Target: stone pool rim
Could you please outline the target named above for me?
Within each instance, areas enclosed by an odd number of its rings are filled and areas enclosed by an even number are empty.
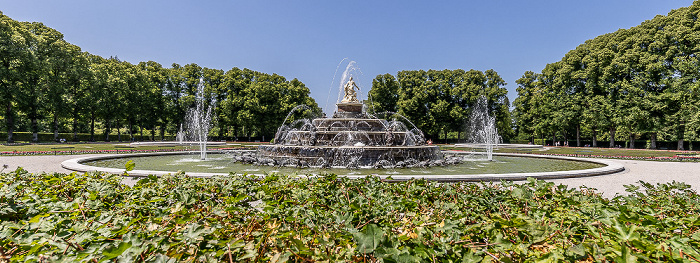
[[[602,159],[585,159],[573,157],[540,155],[532,154],[502,153],[494,153],[495,156],[553,159],[584,162],[599,164],[605,166],[596,168],[577,170],[546,172],[520,173],[486,174],[440,175],[385,175],[367,174],[370,175],[375,175],[383,179],[390,177],[394,181],[404,181],[412,179],[425,179],[429,181],[448,182],[463,182],[496,181],[502,180],[513,181],[518,181],[527,180],[527,178],[542,179],[552,179],[585,177],[612,174],[624,171],[625,167],[621,164],[610,160]],[[69,170],[79,172],[86,172],[97,171],[120,175],[124,174],[125,169],[90,166],[82,163],[108,159],[126,158],[150,156],[179,155],[189,155],[198,154],[198,151],[188,151],[186,152],[166,152],[150,153],[116,154],[109,155],[91,156],[66,160],[61,163],[62,167]],[[177,173],[173,171],[133,170],[128,172],[128,177],[146,177],[149,175],[161,176]],[[192,177],[202,177],[225,176],[230,173],[216,173],[186,172],[185,174]],[[353,179],[366,177],[368,175],[337,175]],[[307,175],[299,174],[298,177],[314,177],[320,175]],[[466,153],[461,151],[442,151],[445,153]],[[208,153],[224,153],[228,151],[208,151]],[[263,174],[249,174],[257,176],[266,176]],[[237,150],[251,152],[256,150]]]

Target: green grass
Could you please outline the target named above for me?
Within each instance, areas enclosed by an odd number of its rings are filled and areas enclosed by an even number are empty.
[[[534,153],[559,154],[597,155],[612,156],[623,156],[646,157],[673,157],[680,153],[693,153],[697,154],[697,152],[691,151],[682,151],[684,152],[665,150],[655,150],[637,149],[603,148],[579,147],[556,147],[541,151],[537,150],[515,149],[500,149],[496,152],[509,153]]]
[[[543,154],[572,155],[580,155],[587,156],[591,155],[596,156],[627,157],[673,157],[680,154],[685,155],[698,155],[699,151],[687,151],[665,150],[630,149],[620,148],[603,148],[581,147],[547,147],[542,149],[519,149],[503,148],[497,149],[493,152],[502,153],[520,153]],[[441,146],[441,149],[446,150],[463,150],[468,151],[473,149],[470,148]]]
[[[182,146],[178,145],[174,146],[163,146],[149,145],[137,146],[124,142],[115,142],[107,143],[102,142],[98,143],[66,143],[44,144],[32,144],[10,145],[0,145],[0,152],[36,152],[71,151],[94,151],[123,150],[127,152],[130,150],[161,150],[165,151],[176,150],[184,150],[197,148],[194,146]],[[209,147],[210,149],[231,148],[241,148],[250,147],[259,144],[251,143],[232,143],[228,145],[220,145]]]

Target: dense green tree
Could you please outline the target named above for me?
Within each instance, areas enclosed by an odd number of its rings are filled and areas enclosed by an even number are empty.
[[[222,120],[224,116],[224,109],[220,105],[226,98],[228,94],[224,84],[224,71],[219,69],[212,69],[204,67],[203,72],[202,81],[206,88],[206,92],[210,96],[209,100],[214,106],[214,116],[213,120],[216,124],[216,128],[218,131],[217,136],[219,139],[223,138],[226,131],[225,120]]]
[[[378,75],[372,82],[372,87],[368,94],[368,109],[371,113],[392,112],[398,112],[397,105],[399,97],[399,84],[394,76],[390,74],[386,74],[382,75]]]
[[[449,132],[457,132],[457,139],[465,131],[472,105],[482,96],[487,97],[490,114],[496,116],[499,131],[506,139],[512,135],[512,120],[509,109],[509,102],[506,96],[505,81],[493,70],[488,70],[484,72],[473,70],[466,71],[459,69],[455,70],[401,71],[395,77],[389,74],[379,75],[373,80],[373,84],[368,101],[370,112],[377,113],[386,112],[397,112],[406,117],[430,138],[437,139],[441,137],[447,139]]]
[[[33,35],[26,29],[24,25],[0,13],[0,104],[3,108],[2,112],[7,132],[7,142],[14,142],[13,136],[16,124],[15,120],[18,113],[18,102],[21,98],[23,93],[22,89],[22,85],[26,78],[26,73],[32,70],[32,64],[33,57],[30,47],[33,40]]]
[[[53,131],[55,140],[59,138],[59,132],[73,131],[73,139],[78,140],[78,132],[90,131],[90,141],[96,141],[95,134],[101,130],[104,140],[110,141],[110,135],[115,130],[120,141],[125,130],[131,140],[135,140],[137,131],[143,139],[144,130],[150,130],[150,139],[155,140],[156,129],[160,129],[160,136],[163,140],[166,133],[174,134],[180,129],[187,111],[194,106],[199,96],[210,105],[215,105],[216,130],[219,138],[243,135],[271,138],[290,110],[301,104],[309,106],[302,112],[321,112],[317,104],[309,95],[309,90],[298,78],[288,81],[282,76],[235,68],[227,72],[222,70],[203,67],[193,63],[182,66],[174,64],[168,69],[153,61],[134,64],[111,57],[107,59],[81,51],[80,48],[65,41],[61,33],[40,23],[17,22],[0,13],[0,104],[3,108],[1,117],[8,132],[7,142],[14,141],[13,135],[17,127],[23,131],[30,130],[33,134],[33,140],[37,141],[39,132]],[[198,94],[198,87],[203,88],[203,94]]]
[[[566,54],[562,60],[550,64],[533,80],[521,79],[523,83],[534,83],[537,88],[519,91],[526,98],[518,98],[514,110],[519,131],[531,136],[539,131],[520,126],[545,127],[554,124],[561,126],[564,135],[568,129],[584,133],[597,147],[597,140],[606,137],[609,141],[609,147],[617,146],[616,140],[627,140],[630,147],[634,146],[636,139],[645,138],[649,140],[648,148],[657,148],[657,140],[677,141],[676,149],[684,149],[685,140],[696,139],[697,121],[693,121],[698,111],[697,81],[700,76],[699,62],[697,58],[700,45],[700,24],[697,20],[700,10],[700,2],[695,2],[692,6],[671,11],[667,16],[658,16],[630,29],[623,29],[591,39]],[[556,99],[542,99],[543,106],[532,103],[534,89],[543,94],[556,94]],[[534,119],[530,113],[542,107],[551,117]]]
[[[166,120],[165,113],[165,98],[164,93],[167,81],[167,71],[159,63],[152,61],[141,62],[137,65],[139,69],[144,76],[144,88],[142,91],[141,108],[139,118],[139,126],[142,134],[142,129],[150,129],[151,139],[155,141],[156,127],[160,127],[161,135],[161,139],[163,139]]]
[[[514,109],[512,114],[515,121],[515,132],[519,134],[527,134],[530,142],[534,142],[535,130],[535,125],[538,121],[540,113],[538,110],[537,104],[535,99],[539,92],[539,87],[537,83],[538,79],[538,74],[531,71],[527,71],[515,82],[518,86],[516,90],[518,94],[517,98],[513,102]]]

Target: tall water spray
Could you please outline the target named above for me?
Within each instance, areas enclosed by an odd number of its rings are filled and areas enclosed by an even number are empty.
[[[197,87],[197,92],[195,96],[195,107],[189,109],[186,116],[186,121],[188,132],[191,138],[191,140],[197,142],[199,146],[200,156],[202,160],[206,159],[206,151],[208,135],[211,126],[212,114],[215,102],[208,103],[204,93],[204,82],[201,78]]]
[[[481,96],[474,105],[473,104],[468,129],[469,139],[471,143],[484,145],[486,151],[487,159],[492,161],[493,152],[493,148],[501,142],[501,138],[498,134],[495,117],[491,116],[489,113],[487,97]]]

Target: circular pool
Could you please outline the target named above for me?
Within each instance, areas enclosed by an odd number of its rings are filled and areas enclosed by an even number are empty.
[[[262,175],[273,173],[296,174],[302,176],[317,176],[331,173],[348,177],[359,177],[369,175],[373,175],[396,180],[403,180],[413,178],[425,178],[429,180],[444,181],[521,180],[531,177],[543,179],[589,176],[614,173],[624,170],[624,166],[609,160],[546,156],[527,154],[494,154],[494,161],[482,160],[478,158],[465,158],[461,164],[435,167],[378,169],[365,168],[357,169],[335,168],[328,169],[308,167],[304,168],[268,166],[260,166],[235,162],[231,156],[241,152],[211,152],[206,160],[200,160],[198,153],[164,153],[126,154],[103,156],[93,156],[65,161],[61,164],[66,169],[83,172],[92,171],[100,171],[117,174],[123,174],[126,162],[130,160],[136,164],[136,169],[128,172],[129,176],[163,175],[181,171],[191,176],[204,177],[219,175],[238,174],[247,174]],[[450,154],[466,154],[453,152]]]

